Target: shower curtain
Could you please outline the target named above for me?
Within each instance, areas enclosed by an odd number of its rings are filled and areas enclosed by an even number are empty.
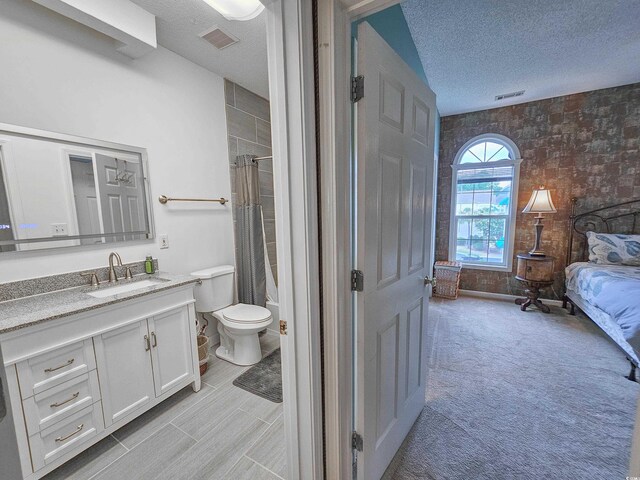
[[[263,228],[259,187],[258,166],[254,155],[241,155],[236,157],[235,180],[237,198],[236,203],[236,222],[238,298],[239,302],[262,306],[266,306],[266,281]]]
[[[265,233],[264,238],[264,248],[266,279],[266,300],[273,303],[278,304],[278,292],[277,287],[273,273],[267,247],[267,239]],[[263,232],[265,231],[264,224],[264,211],[262,211],[262,224]]]

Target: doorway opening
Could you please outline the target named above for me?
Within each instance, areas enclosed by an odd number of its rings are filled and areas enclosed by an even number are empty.
[[[324,146],[325,162],[324,183],[332,183],[336,204],[350,200],[351,212],[338,207],[326,222],[335,228],[332,240],[338,244],[325,264],[340,276],[358,279],[353,285],[326,282],[331,313],[354,319],[346,328],[325,316],[325,331],[336,344],[326,348],[328,375],[328,429],[328,470],[355,478],[455,478],[465,476],[503,478],[536,476],[526,465],[556,473],[581,471],[589,476],[627,475],[638,386],[624,378],[630,350],[618,325],[613,334],[586,301],[572,292],[580,262],[587,263],[576,249],[587,241],[573,237],[573,257],[565,262],[569,226],[582,234],[585,226],[569,220],[595,212],[607,220],[619,214],[630,220],[637,209],[632,198],[625,204],[604,201],[579,175],[538,170],[551,162],[528,148],[534,141],[513,125],[516,120],[534,130],[544,123],[517,113],[563,104],[571,99],[592,100],[608,95],[619,87],[527,103],[514,96],[513,105],[495,108],[493,104],[463,112],[448,111],[442,118],[435,113],[434,166],[430,199],[433,210],[432,249],[427,279],[435,261],[462,261],[461,288],[456,299],[430,298],[423,338],[426,354],[420,362],[409,362],[403,344],[413,310],[399,313],[409,288],[400,288],[381,301],[385,289],[402,280],[403,254],[410,255],[412,236],[403,230],[403,205],[420,203],[396,201],[394,191],[409,196],[410,187],[400,188],[411,153],[410,144],[421,137],[414,131],[421,110],[410,103],[416,95],[395,77],[401,69],[385,67],[385,49],[375,48],[375,60],[366,65],[368,38],[359,30],[368,21],[388,49],[403,58],[406,69],[413,70],[411,60],[384,31],[391,23],[373,17],[395,2],[333,2],[320,44],[337,47],[323,59],[326,109]],[[532,230],[523,190],[550,191],[555,203],[546,212],[556,213],[546,255],[552,276],[546,279],[545,308],[519,310],[518,295],[537,281],[519,273],[520,252],[532,248]],[[491,173],[491,155],[479,157],[478,167],[451,169],[458,151],[464,154],[476,139],[507,137],[517,146]],[[421,409],[401,435],[394,436],[403,424],[402,408],[410,406],[406,365],[422,369],[425,390]],[[406,1],[391,7],[402,14],[409,3],[414,21],[424,19],[416,2]],[[590,190],[580,208],[572,210],[570,192]],[[350,173],[339,161],[350,153],[353,159],[351,184],[340,180]],[[389,131],[409,134],[403,154]],[[353,142],[341,143],[340,132],[354,123]],[[609,234],[637,234],[620,222]],[[445,108],[459,107],[462,97],[446,99]],[[598,431],[611,432],[606,447],[598,439]],[[355,240],[344,237],[338,229],[352,227]],[[349,47],[354,28],[359,29],[352,57]],[[584,457],[568,438],[581,438]],[[441,50],[423,38],[419,49]],[[379,122],[384,136],[368,129],[372,122]],[[340,251],[350,252],[355,245],[355,257],[340,258]],[[596,373],[584,375],[585,366],[591,372],[606,370],[606,380]],[[605,396],[621,399],[611,410]],[[350,399],[350,409],[342,408],[336,399]],[[566,288],[565,305],[578,315],[562,309],[561,298]],[[446,25],[458,17],[453,12],[441,22]],[[349,80],[351,99],[342,92]],[[383,451],[394,439],[398,448]],[[444,87],[431,85],[437,96]],[[428,29],[407,29],[411,35]],[[623,97],[638,88],[628,86]],[[543,142],[546,135],[537,135],[535,142]],[[374,252],[367,263],[367,246]],[[540,188],[540,174],[548,187]],[[355,101],[353,118],[349,100]],[[610,229],[601,225],[598,234]],[[618,213],[602,211],[615,207]],[[349,466],[339,458],[350,458]]]

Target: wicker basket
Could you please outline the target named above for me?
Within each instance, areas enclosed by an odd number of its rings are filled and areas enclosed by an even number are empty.
[[[200,361],[199,364],[199,369],[201,377],[208,369],[208,358],[205,359]]]
[[[200,370],[200,374],[202,375],[206,372],[208,368],[209,350],[209,338],[204,335],[198,335],[197,338],[198,350],[198,354]]]
[[[434,269],[436,284],[433,288],[433,292],[434,296],[451,299],[457,299],[460,278],[460,274],[462,266],[461,262],[449,261],[439,261],[435,263]]]

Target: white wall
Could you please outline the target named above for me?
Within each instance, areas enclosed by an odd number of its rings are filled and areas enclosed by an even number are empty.
[[[15,239],[26,239],[52,236],[51,223],[67,223],[69,235],[78,235],[73,204],[73,192],[71,191],[70,170],[64,163],[61,145],[53,142],[0,134],[0,147],[2,151],[2,160],[5,171],[4,179],[10,201],[10,210],[12,214],[13,234]],[[46,248],[46,244],[37,242],[30,244],[19,244],[16,250],[30,250]],[[68,246],[80,243],[75,241],[58,242],[55,246]],[[40,195],[33,195],[37,191]],[[46,197],[46,202],[41,201]]]
[[[2,0],[0,17],[0,122],[59,132],[148,148],[151,188],[156,234],[169,234],[170,249],[160,250],[157,240],[126,246],[76,248],[14,254],[0,254],[0,282],[10,281],[107,265],[108,252],[116,249],[126,261],[143,260],[147,253],[157,257],[163,270],[186,273],[205,266],[224,263],[234,263],[231,206],[186,204],[162,206],[155,200],[160,193],[172,196],[231,197],[227,153],[223,79],[163,48],[134,61],[117,52],[111,39],[56,14],[34,3],[18,0]]]

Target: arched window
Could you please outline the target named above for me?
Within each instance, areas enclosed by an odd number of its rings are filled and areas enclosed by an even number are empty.
[[[459,151],[452,166],[452,200],[449,251],[449,259],[461,261],[465,267],[511,271],[512,263],[520,157],[517,147],[509,138],[496,134],[486,134],[471,139]]]

